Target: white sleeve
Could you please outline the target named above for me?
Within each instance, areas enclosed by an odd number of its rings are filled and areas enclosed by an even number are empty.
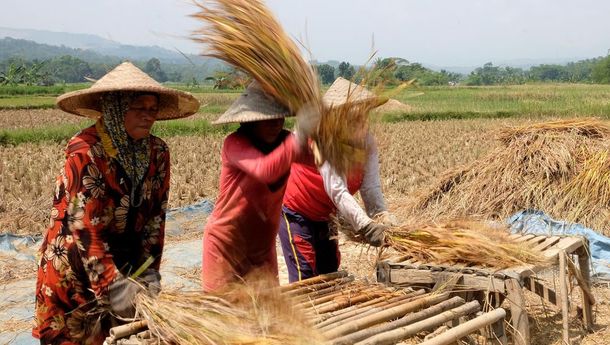
[[[374,140],[372,136],[369,136],[369,143],[370,147],[366,163],[364,167],[364,172],[363,181],[360,190],[360,194],[364,203],[367,214],[372,217],[384,211],[387,211],[381,187],[379,168],[379,160],[378,151]]]
[[[347,220],[354,229],[359,230],[370,223],[372,221],[363,210],[355,199],[349,192],[347,186],[345,177],[338,174],[331,166],[328,162],[324,162],[319,171],[322,177],[324,188],[327,194],[337,208],[338,212]]]

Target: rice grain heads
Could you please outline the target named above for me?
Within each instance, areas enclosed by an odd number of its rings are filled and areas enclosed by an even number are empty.
[[[536,209],[544,211],[555,218],[579,223],[610,235],[610,176],[609,169],[610,128],[598,119],[590,118],[580,119],[555,121],[499,130],[498,137],[501,145],[479,160],[455,168],[442,175],[436,183],[419,191],[413,203],[407,207],[409,216],[421,220],[451,219],[476,216],[488,219],[504,219],[518,211],[525,209]]]
[[[387,239],[389,246],[401,253],[424,262],[432,262],[440,264],[461,265],[474,265],[501,269],[519,265],[528,265],[543,266],[549,263],[540,252],[522,243],[517,242],[510,237],[510,233],[506,227],[484,222],[462,220],[436,224],[408,225],[391,228],[387,233]]]

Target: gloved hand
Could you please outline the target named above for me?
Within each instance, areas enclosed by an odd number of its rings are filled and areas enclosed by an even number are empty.
[[[391,213],[387,211],[383,211],[374,216],[375,221],[388,226],[398,226],[398,221],[395,216]]]
[[[138,280],[144,283],[148,290],[148,292],[151,296],[156,297],[160,293],[161,289],[161,275],[157,270],[148,268],[150,269],[145,270],[139,278],[138,276]]]
[[[114,313],[123,318],[133,318],[135,315],[135,306],[134,304],[137,293],[144,291],[143,286],[131,279],[125,278],[123,277],[110,284],[108,290],[108,295],[111,308]]]
[[[389,227],[385,225],[372,221],[363,227],[360,231],[364,236],[367,242],[372,246],[378,247],[383,245],[385,241],[385,232]]]
[[[320,121],[321,115],[318,108],[314,105],[310,104],[306,104],[297,112],[296,119],[296,124],[295,133],[300,146],[301,147],[306,147],[309,138],[314,134],[318,127]]]

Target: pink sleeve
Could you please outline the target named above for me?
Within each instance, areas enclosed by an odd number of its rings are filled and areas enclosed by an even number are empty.
[[[237,135],[231,135],[225,141],[223,149],[223,159],[229,164],[234,166],[263,183],[268,184],[274,183],[288,172],[292,163],[298,155],[298,147],[294,135],[290,134],[286,138],[281,144],[270,153],[265,155],[251,144],[248,139]]]

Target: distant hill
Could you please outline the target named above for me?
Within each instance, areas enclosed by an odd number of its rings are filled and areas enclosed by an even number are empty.
[[[163,59],[156,56],[143,55],[138,47],[125,48],[117,52],[117,55],[106,55],[90,49],[84,49],[38,43],[28,40],[5,37],[0,39],[0,72],[7,68],[9,59],[16,59],[30,62],[34,60],[46,61],[44,70],[48,72],[54,82],[83,82],[85,77],[98,78],[122,61],[129,60],[144,69],[148,60],[152,58],[158,58],[165,73],[168,81],[183,82],[190,82],[195,79],[201,82],[217,70],[226,66],[219,60],[194,56],[167,59]],[[82,66],[78,61],[83,61],[86,66]],[[69,60],[74,58],[79,60]]]
[[[0,39],[8,37],[19,40],[28,40],[30,44],[20,43],[22,47],[16,47],[16,42],[4,42],[0,49],[0,60],[16,55],[21,56],[27,52],[27,59],[45,59],[66,54],[81,58],[86,61],[96,61],[110,57],[133,60],[147,60],[154,57],[158,58],[162,63],[173,64],[188,64],[193,63],[197,65],[204,64],[220,64],[219,61],[190,54],[185,57],[179,52],[156,46],[140,46],[126,45],[91,34],[79,34],[26,29],[16,29],[0,27]],[[42,46],[36,46],[31,43],[37,43]]]

